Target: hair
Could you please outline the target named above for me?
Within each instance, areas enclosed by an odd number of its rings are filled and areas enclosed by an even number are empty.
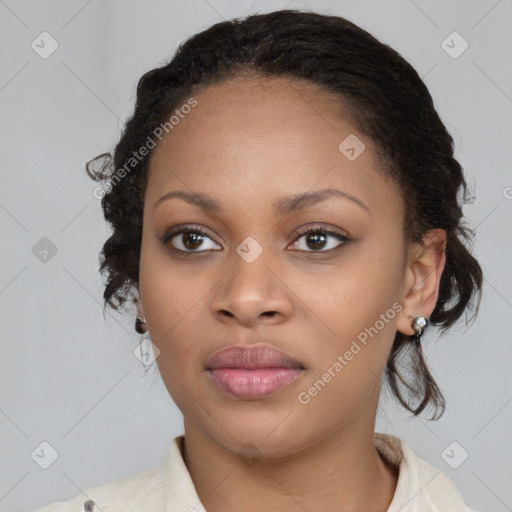
[[[482,269],[465,245],[474,238],[474,232],[466,225],[460,202],[468,203],[468,192],[461,165],[454,157],[454,142],[437,113],[427,88],[413,67],[396,51],[353,23],[341,17],[296,10],[281,10],[220,22],[182,42],[169,62],[144,74],[138,82],[134,113],[127,121],[113,153],[104,153],[87,162],[86,171],[93,180],[103,182],[102,206],[105,219],[113,228],[100,253],[100,273],[107,276],[104,292],[104,308],[120,309],[138,285],[144,199],[151,151],[137,160],[128,173],[120,173],[133,156],[183,102],[193,94],[209,86],[241,77],[270,79],[280,77],[317,86],[319,93],[333,93],[350,115],[359,131],[368,137],[378,155],[382,174],[396,184],[405,206],[404,231],[406,243],[421,243],[426,231],[438,228],[445,230],[447,235],[445,268],[441,276],[437,303],[428,323],[442,327],[442,335],[468,309],[477,314],[481,299]],[[435,409],[432,419],[437,419],[444,413],[446,402],[427,366],[420,343],[411,343],[412,337],[397,331],[385,370],[385,380],[400,404],[416,416],[429,405]],[[122,178],[113,186],[116,169]],[[408,355],[410,359],[408,365],[400,362]]]

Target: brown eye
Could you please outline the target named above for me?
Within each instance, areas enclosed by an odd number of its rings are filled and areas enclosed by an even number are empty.
[[[298,237],[294,243],[295,250],[310,252],[328,252],[348,243],[349,238],[330,228],[316,227],[307,229],[300,232]],[[303,243],[300,243],[301,239],[304,239]]]
[[[167,246],[170,241],[172,246],[172,247],[178,251],[185,252],[205,252],[208,250],[220,250],[221,248],[210,238],[206,232],[198,227],[193,227],[189,228],[185,226],[168,234],[162,239],[162,243]]]
[[[202,244],[205,236],[200,234],[193,232],[182,233],[182,245],[188,250],[194,250],[198,248]]]
[[[330,235],[326,235],[321,233],[310,233],[305,235],[306,239],[306,245],[311,248],[315,250],[319,250],[324,248]]]

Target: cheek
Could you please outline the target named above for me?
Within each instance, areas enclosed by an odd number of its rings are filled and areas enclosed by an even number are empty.
[[[352,339],[362,330],[373,325],[396,301],[399,296],[402,271],[400,266],[402,255],[398,247],[373,240],[369,237],[350,248],[336,264],[330,264],[311,272],[303,272],[295,278],[300,290],[299,294],[307,305],[330,330],[332,339],[345,340]]]
[[[322,391],[323,398],[315,401],[317,407],[321,407],[319,402],[344,401],[346,406],[357,407],[359,402],[379,384],[379,377],[386,364],[396,331],[396,324],[401,306],[398,302],[401,270],[397,264],[402,256],[394,245],[366,241],[337,265],[333,265],[325,271],[329,278],[313,279],[309,276],[301,281],[302,295],[307,289],[306,302],[308,306],[328,329],[322,329],[326,334],[316,341],[316,351],[309,352],[314,366],[314,373],[308,381],[309,387],[320,379],[318,386],[322,387],[325,380],[329,382]],[[325,375],[330,369],[331,375]]]
[[[169,315],[180,314],[174,321],[168,321],[163,313],[157,312],[156,328],[151,330],[151,338],[154,344],[159,348],[160,352],[156,362],[162,379],[170,395],[180,410],[190,415],[199,403],[204,403],[204,355],[205,345],[204,340],[208,339],[203,327],[204,322],[197,318],[194,308],[186,314],[173,308],[168,308]]]
[[[189,271],[185,273],[182,266],[171,263],[170,259],[165,253],[165,249],[157,248],[152,245],[143,243],[141,253],[139,286],[145,314],[152,337],[157,345],[161,343],[165,347],[168,341],[172,340],[176,331],[180,325],[194,309],[194,305],[208,292],[203,280],[194,272]]]

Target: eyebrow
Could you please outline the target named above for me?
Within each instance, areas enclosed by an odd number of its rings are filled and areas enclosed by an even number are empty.
[[[278,199],[273,205],[276,211],[282,215],[287,215],[293,212],[303,210],[331,197],[335,197],[349,200],[358,205],[370,214],[370,208],[357,197],[337,189],[326,188],[318,191],[312,191],[295,194],[291,196]],[[160,203],[173,198],[180,198],[192,205],[197,206],[206,212],[219,213],[224,211],[222,205],[216,200],[204,193],[177,191],[172,191],[159,198],[154,205],[154,210]]]

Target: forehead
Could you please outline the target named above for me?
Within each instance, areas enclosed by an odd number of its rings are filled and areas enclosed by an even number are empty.
[[[367,204],[388,201],[396,202],[396,191],[380,176],[371,141],[358,131],[339,97],[312,84],[279,78],[275,79],[241,79],[208,87],[193,96],[197,103],[172,129],[156,147],[152,156],[146,199],[153,203],[164,193],[174,189],[200,191],[233,202],[233,191],[240,201],[253,202],[258,196],[260,205],[267,200],[273,203],[277,198],[310,190],[329,187],[339,188],[358,197]],[[355,160],[349,160],[340,149],[340,143],[355,136],[366,147]]]

